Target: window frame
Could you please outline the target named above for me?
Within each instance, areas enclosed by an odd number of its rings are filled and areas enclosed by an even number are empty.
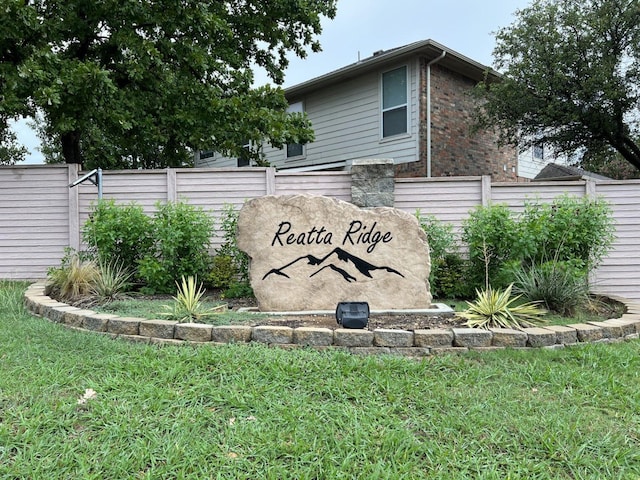
[[[238,168],[252,167],[251,166],[251,159],[248,155],[245,157],[241,155],[241,156],[236,157],[236,164]],[[242,149],[248,153],[250,150],[252,142],[249,140],[242,144]]]
[[[294,161],[306,158],[306,145],[299,143],[292,144],[285,144],[284,151],[285,161]],[[296,102],[290,103],[287,109],[288,113],[305,113],[305,105],[304,101],[298,101]],[[301,153],[297,155],[289,155],[289,145],[294,146],[300,146]]]
[[[380,74],[380,81],[379,85],[380,97],[380,137],[381,141],[388,141],[388,140],[410,136],[410,93],[410,69],[408,64],[404,64],[382,72]],[[399,70],[404,70],[405,78],[405,103],[399,103],[385,108],[384,102],[385,82],[385,75]],[[402,132],[395,133],[385,136],[385,113],[405,108],[405,130]]]

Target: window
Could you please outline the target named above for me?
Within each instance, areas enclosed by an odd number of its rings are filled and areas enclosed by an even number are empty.
[[[297,143],[292,144],[287,144],[286,149],[286,157],[289,158],[295,157],[299,157],[304,155],[304,145]],[[287,110],[290,113],[304,113],[304,109],[303,102],[296,102],[291,104],[290,104]]]
[[[408,108],[407,97],[407,67],[404,66],[382,74],[382,136],[385,138],[401,134],[407,133],[407,127],[408,123],[407,118]]]
[[[538,144],[533,147],[533,153],[534,159],[544,160],[544,147],[542,144]]]
[[[250,166],[250,154],[249,156],[250,148],[250,141],[247,140],[243,145],[242,147],[243,149],[243,153],[238,157],[237,158],[237,166],[240,167],[245,167]]]
[[[212,150],[201,150],[199,156],[200,159],[204,159],[213,157],[215,152]]]

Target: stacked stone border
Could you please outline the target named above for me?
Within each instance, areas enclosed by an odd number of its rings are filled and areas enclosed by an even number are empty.
[[[95,332],[130,341],[153,344],[244,344],[256,342],[284,348],[342,349],[355,354],[390,354],[414,357],[425,357],[430,355],[476,351],[489,351],[508,348],[539,348],[556,349],[579,344],[603,342],[618,342],[640,338],[640,302],[633,302],[617,297],[612,298],[625,304],[627,312],[620,318],[597,322],[530,328],[521,330],[498,328],[487,330],[471,328],[429,329],[411,331],[390,329],[361,330],[306,327],[224,325],[220,326],[194,323],[181,323],[174,321],[121,317],[78,308],[57,301],[45,295],[45,286],[42,281],[29,286],[24,294],[25,305],[32,313],[71,328]]]

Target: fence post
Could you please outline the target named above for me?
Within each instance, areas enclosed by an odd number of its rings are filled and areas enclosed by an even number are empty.
[[[483,175],[481,178],[481,198],[482,206],[486,207],[491,203],[492,199],[492,189],[491,176],[487,175]]]
[[[80,165],[76,164],[67,164],[68,182],[67,180],[68,200],[68,211],[69,247],[77,251],[80,249],[80,230],[79,207],[79,188],[69,188],[68,186],[78,179],[78,174]]]
[[[276,183],[275,174],[276,170],[275,167],[267,167],[265,173],[265,187],[266,195],[274,195],[276,192]]]
[[[167,179],[166,177],[167,183],[167,200],[166,198],[167,203],[172,202],[177,202],[177,177],[176,170],[171,168],[166,168]]]

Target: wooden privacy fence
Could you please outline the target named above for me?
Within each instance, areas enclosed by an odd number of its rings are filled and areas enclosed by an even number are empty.
[[[489,202],[506,204],[515,211],[521,211],[527,199],[550,200],[566,192],[577,196],[596,195],[604,197],[612,206],[617,238],[612,250],[594,276],[594,290],[640,300],[640,181],[609,181],[596,183],[583,181],[528,183],[492,183],[489,177],[446,177],[442,178],[395,179],[395,207],[413,213],[417,210],[453,224],[457,231],[472,208]],[[59,264],[66,247],[79,248],[81,227],[97,197],[97,188],[88,182],[73,188],[68,187],[79,175],[75,165],[0,167],[0,279],[36,279],[44,277],[48,268]],[[206,210],[218,220],[226,203],[239,208],[245,200],[269,194],[309,193],[331,196],[347,201],[351,201],[351,177],[349,172],[292,173],[278,172],[271,168],[236,169],[174,169],[143,171],[103,171],[103,198],[112,198],[120,203],[137,202],[150,214],[154,212],[156,203],[183,199]],[[213,248],[219,246],[222,237],[216,235],[212,240]]]

